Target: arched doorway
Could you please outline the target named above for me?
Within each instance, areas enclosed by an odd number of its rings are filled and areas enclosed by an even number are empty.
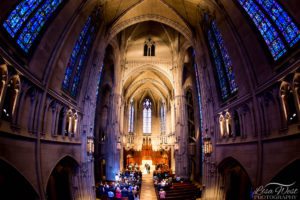
[[[219,164],[219,171],[221,175],[223,181],[222,181],[224,192],[224,196],[222,197],[226,200],[248,200],[252,199],[251,195],[252,189],[252,187],[250,179],[248,175],[245,170],[239,162],[232,158],[228,158]]]
[[[35,200],[39,199],[38,195],[28,181],[14,168],[5,162],[1,160],[0,161],[0,198],[3,199],[9,199],[13,200],[22,199]]]
[[[73,191],[73,187],[72,180],[75,174],[78,167],[77,161],[68,156],[59,161],[59,162],[55,167],[52,172],[49,178],[47,185],[47,199],[50,200],[70,200],[74,199],[75,193],[75,191]]]
[[[299,173],[300,165],[300,159],[298,159],[296,160],[287,166],[283,169],[274,177],[273,176],[272,180],[269,182],[276,183],[287,185],[291,185],[290,188],[291,189],[299,189],[300,187],[300,171]],[[299,193],[298,195],[298,199],[300,197]],[[275,185],[276,187],[276,184]]]

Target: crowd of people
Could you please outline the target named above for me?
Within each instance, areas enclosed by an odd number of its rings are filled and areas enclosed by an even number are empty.
[[[126,171],[116,174],[116,181],[114,182],[109,182],[111,183],[106,182],[103,184],[102,182],[98,184],[96,189],[97,193],[97,197],[101,199],[118,200],[139,200],[142,175],[143,174],[139,171],[132,171],[126,170]]]
[[[156,167],[155,171],[153,173],[153,179],[154,185],[157,190],[158,195],[160,199],[165,199],[166,197],[166,191],[172,189],[173,185],[173,182],[181,182],[182,180],[182,178],[173,174],[172,173],[167,164],[158,164]]]

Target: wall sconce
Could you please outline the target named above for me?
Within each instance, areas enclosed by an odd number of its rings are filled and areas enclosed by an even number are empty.
[[[176,151],[179,150],[179,145],[177,141],[176,140],[174,147],[175,152]]]
[[[93,155],[94,153],[94,137],[92,136],[87,136],[87,154],[89,155]]]
[[[179,150],[179,141],[178,143],[179,139],[179,136],[175,138],[174,150],[177,151]]]
[[[120,137],[118,137],[117,146],[117,150],[121,150],[121,144]]]
[[[205,156],[209,156],[212,154],[212,150],[213,151],[211,138],[207,137],[206,136],[203,140],[204,152]]]

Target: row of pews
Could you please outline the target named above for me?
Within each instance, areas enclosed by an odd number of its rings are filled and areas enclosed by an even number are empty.
[[[174,182],[173,185],[173,187],[167,190],[165,190],[166,192],[166,196],[165,200],[194,200],[200,197],[201,196],[201,192],[199,188],[193,184],[189,182]],[[158,200],[159,198],[160,200],[158,193],[159,191],[156,190]]]

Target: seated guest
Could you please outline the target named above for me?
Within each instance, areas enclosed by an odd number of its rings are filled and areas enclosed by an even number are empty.
[[[140,195],[139,194],[135,194],[134,196],[134,200],[140,200]]]
[[[135,198],[136,194],[138,194],[138,191],[136,187],[134,187],[132,191],[132,192]]]
[[[121,192],[122,196],[122,200],[128,200],[128,189],[127,191],[126,187],[124,187]]]
[[[162,187],[165,187],[166,183],[165,179],[163,179],[160,184]]]
[[[162,189],[160,189],[159,194],[159,198],[161,199],[165,199],[166,197],[166,192]]]
[[[114,192],[111,190],[109,190],[108,193],[108,199],[110,200],[114,200]]]
[[[108,196],[108,192],[110,189],[108,184],[106,183],[108,182],[105,182],[104,189],[104,195],[107,196]]]
[[[139,194],[138,193],[134,195],[134,200],[141,200],[139,198]]]
[[[128,192],[128,200],[134,200],[134,196],[133,191],[129,189]]]
[[[119,187],[117,187],[115,191],[115,195],[117,200],[121,200],[122,198],[121,191]]]
[[[103,183],[102,182],[98,185],[97,190],[97,195],[101,198],[105,193],[105,191]]]

